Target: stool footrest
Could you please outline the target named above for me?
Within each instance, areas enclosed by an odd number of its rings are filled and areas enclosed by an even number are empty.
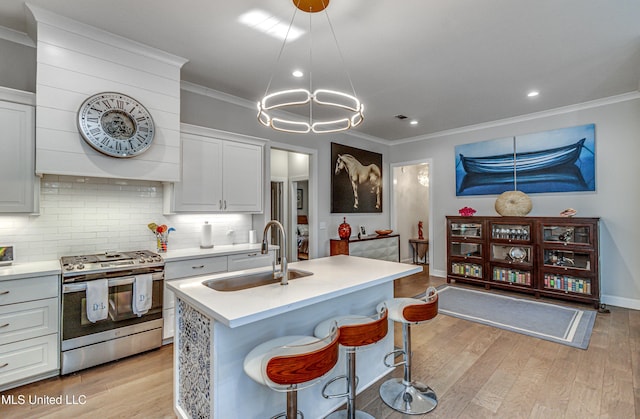
[[[347,410],[338,410],[340,411],[335,411],[329,415],[323,419],[351,419]],[[363,411],[356,410],[355,415],[355,419],[376,419],[375,417]]]
[[[349,390],[343,393],[333,394],[327,394],[326,391],[329,386],[339,380],[347,380],[347,388],[348,386],[348,375],[341,375],[333,378],[327,382],[324,386],[322,390],[322,396],[326,399],[338,398],[343,397],[347,397],[349,394]],[[356,383],[356,388],[358,384],[358,378],[356,375],[355,379]]]
[[[287,412],[283,412],[281,413],[271,417],[270,419],[287,419]],[[297,417],[293,419],[304,419],[304,415],[302,411],[298,410],[297,413]]]
[[[393,351],[386,354],[383,360],[384,365],[390,368],[393,368],[406,364],[406,361],[402,361],[397,363],[390,364],[387,360],[389,357],[393,356],[393,358],[400,355],[405,356],[406,352],[404,349],[399,349]]]
[[[403,379],[396,378],[384,382],[380,388],[380,395],[384,403],[396,411],[408,414],[424,414],[429,412],[437,406],[437,397],[434,391],[429,387],[422,383],[416,382],[406,383]]]

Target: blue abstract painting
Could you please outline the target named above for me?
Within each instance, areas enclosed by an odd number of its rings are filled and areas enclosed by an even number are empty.
[[[461,145],[455,147],[456,159],[456,196],[501,194],[503,192],[516,189],[525,193],[533,193],[595,191],[595,124],[579,126]]]

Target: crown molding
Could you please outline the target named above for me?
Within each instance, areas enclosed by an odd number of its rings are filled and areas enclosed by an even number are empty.
[[[181,68],[188,60],[184,58],[129,39],[112,33],[74,20],[57,14],[25,2],[26,6],[32,14],[38,24],[45,24],[106,44],[143,56]]]
[[[35,43],[26,33],[18,31],[2,26],[0,26],[0,39],[4,39],[8,41],[24,45],[33,48],[37,47]]]
[[[24,91],[0,86],[0,100],[10,102],[22,104],[32,106],[36,106],[36,94],[31,92]]]
[[[211,137],[219,139],[243,142],[252,144],[263,145],[271,141],[270,140],[263,138],[237,133],[212,128],[184,123],[180,123],[180,132],[184,134],[188,134],[207,137]]]
[[[613,104],[633,100],[640,99],[640,91],[635,91],[609,97],[581,103],[514,117],[452,129],[425,135],[419,136],[393,141],[391,145],[396,145],[429,140],[446,136],[470,132],[522,122],[564,114]]]

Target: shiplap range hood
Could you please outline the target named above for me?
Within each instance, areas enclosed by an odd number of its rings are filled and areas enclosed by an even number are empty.
[[[53,13],[27,3],[27,8],[33,17],[29,33],[37,45],[36,116],[36,173],[164,181],[171,182],[180,180],[180,69],[187,60]],[[118,92],[133,97],[147,108],[154,120],[156,131],[152,146],[141,155],[133,158],[114,158],[99,153],[84,142],[77,128],[77,112],[84,100],[98,92]]]

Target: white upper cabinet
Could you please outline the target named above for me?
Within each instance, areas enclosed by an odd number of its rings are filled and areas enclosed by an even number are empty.
[[[205,128],[191,127],[190,131],[194,131],[198,133],[182,132],[182,181],[174,183],[171,212],[241,212],[258,213],[263,211],[263,143],[244,142],[220,138],[220,134]]]
[[[174,184],[174,211],[185,212],[191,211],[195,212],[218,211],[222,210],[223,192],[223,186],[222,182],[223,174],[223,142],[216,139],[183,134],[182,139],[182,181]]]
[[[263,156],[262,147],[257,145],[231,142],[223,142],[223,190],[224,194],[223,201],[223,207],[224,211],[243,212],[260,212],[262,208],[263,173],[262,166]]]
[[[36,196],[39,192],[39,180],[35,175],[35,158],[34,149],[35,145],[34,128],[34,107],[22,104],[0,101],[0,125],[2,132],[0,136],[0,146],[3,150],[0,154],[0,213],[37,212],[38,200]]]

